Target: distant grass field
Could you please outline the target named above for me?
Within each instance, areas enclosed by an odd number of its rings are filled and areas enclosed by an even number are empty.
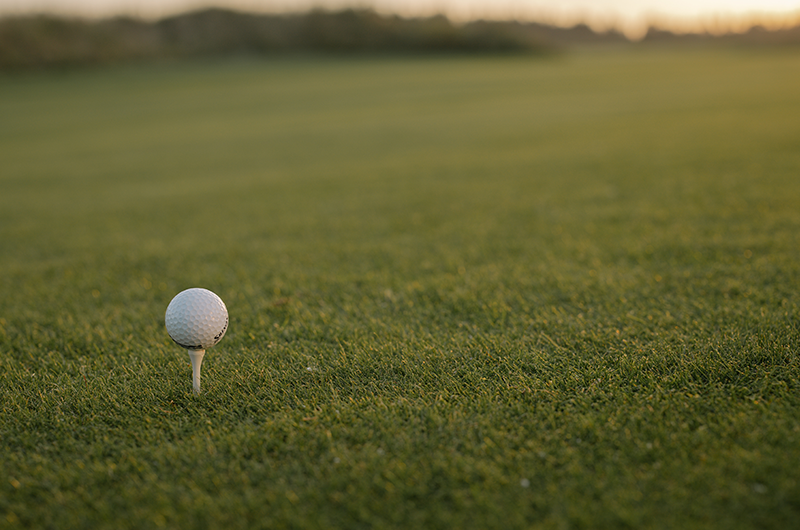
[[[645,49],[579,53],[554,58],[310,59],[167,64],[0,76],[0,528],[789,528],[800,518],[800,54],[787,51]],[[167,336],[162,319],[171,297],[192,285],[210,288],[226,301],[232,321],[227,335],[204,359],[202,396],[193,396],[188,355]]]

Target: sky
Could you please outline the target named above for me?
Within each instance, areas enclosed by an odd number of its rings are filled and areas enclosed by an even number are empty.
[[[96,17],[119,15],[130,15],[148,18],[156,18],[197,8],[213,6],[230,7],[251,11],[279,12],[283,11],[300,12],[316,7],[331,9],[350,7],[371,8],[383,13],[391,13],[407,16],[421,16],[443,13],[457,22],[479,18],[531,20],[567,25],[584,21],[596,29],[617,28],[632,36],[642,32],[650,25],[680,30],[706,29],[713,32],[742,29],[754,22],[769,26],[781,26],[800,23],[800,0],[0,0],[0,15],[39,12]]]

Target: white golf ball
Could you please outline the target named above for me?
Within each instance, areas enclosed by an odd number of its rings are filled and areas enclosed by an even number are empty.
[[[228,313],[225,305],[218,295],[208,290],[201,288],[191,288],[181,292],[173,298],[166,310],[165,319],[166,328],[171,338],[179,345],[190,350],[204,350],[213,346],[219,342],[226,332],[228,325]]]

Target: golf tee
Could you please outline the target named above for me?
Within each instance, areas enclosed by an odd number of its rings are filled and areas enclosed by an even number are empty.
[[[206,350],[188,350],[192,365],[193,379],[193,388],[195,394],[200,394],[200,377],[201,367],[205,351]]]

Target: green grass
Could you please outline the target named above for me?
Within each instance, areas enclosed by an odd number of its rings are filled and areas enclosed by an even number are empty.
[[[578,53],[561,58],[315,59],[170,64],[0,76],[0,528],[788,528],[800,517],[800,329],[800,56],[795,52],[645,49]],[[211,288],[226,301],[232,321],[225,339],[205,355],[202,396],[192,395],[189,355],[171,342],[163,326],[164,310],[174,294],[193,285]]]

